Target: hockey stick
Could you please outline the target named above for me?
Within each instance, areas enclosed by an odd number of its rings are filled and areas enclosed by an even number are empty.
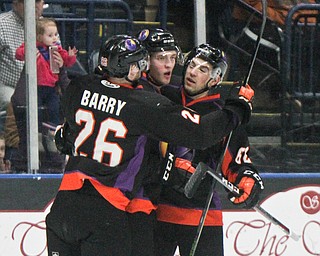
[[[214,193],[215,182],[212,182],[209,193],[206,200],[206,203],[201,215],[194,240],[190,251],[189,256],[194,256],[197,247],[201,236],[202,230],[204,226],[205,221]],[[186,185],[184,189],[184,192],[187,198],[192,198],[195,192],[196,192],[196,188],[194,191],[192,187],[198,188],[205,173],[200,169],[199,165],[198,165],[195,172],[192,175]],[[216,171],[220,170],[223,159],[219,159],[219,161],[217,165],[216,166]],[[221,156],[223,158],[226,152],[227,148],[226,146],[225,149]],[[228,144],[231,137],[229,135],[227,143]],[[192,176],[196,176],[192,179]],[[190,182],[191,179],[191,183]]]
[[[261,27],[259,35],[256,42],[255,52],[252,56],[248,72],[243,83],[243,86],[246,86],[248,84],[251,74],[257,55],[262,37],[264,30],[267,17],[267,7],[266,0],[262,0],[262,16],[263,18]],[[214,187],[212,184],[209,194],[208,194],[205,207],[200,218],[199,225],[198,224],[197,232],[192,245],[189,256],[194,256],[197,247],[202,231],[207,213],[209,209],[212,199],[214,191]],[[220,171],[221,166],[226,152],[230,142],[233,132],[231,131],[229,135],[223,152],[220,157],[219,161],[216,166],[215,170],[216,172]],[[202,179],[200,179],[196,181],[200,184],[201,180]]]
[[[204,175],[208,174],[221,184],[231,192],[236,195],[240,195],[240,191],[238,187],[233,184],[223,177],[222,177],[205,164],[201,162],[197,165],[196,171],[192,175],[189,180],[185,187],[185,195],[189,198],[193,196],[197,189]],[[283,231],[290,237],[296,241],[301,237],[295,233],[264,209],[258,204],[257,204],[252,208],[262,215],[272,223],[277,226]]]

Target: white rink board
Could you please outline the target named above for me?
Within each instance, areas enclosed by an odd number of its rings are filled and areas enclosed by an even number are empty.
[[[225,256],[249,255],[256,256],[273,256],[277,255],[286,256],[305,256],[320,255],[320,185],[316,186],[312,186],[304,185],[304,186],[292,188],[286,191],[274,194],[265,200],[261,205],[266,210],[301,237],[298,241],[288,238],[283,231],[255,211],[224,211],[223,215],[224,221]],[[50,208],[51,204],[42,211],[26,211],[24,212],[0,211],[0,256],[32,256],[36,255],[43,256],[47,255],[46,250],[45,225],[44,220]]]

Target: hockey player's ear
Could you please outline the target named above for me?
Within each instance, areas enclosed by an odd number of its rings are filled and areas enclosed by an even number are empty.
[[[219,76],[215,76],[214,78],[210,78],[210,82],[209,80],[208,85],[209,88],[213,87],[218,84],[220,83],[221,79],[221,77]]]

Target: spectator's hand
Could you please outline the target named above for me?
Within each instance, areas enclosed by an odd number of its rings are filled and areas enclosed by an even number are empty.
[[[40,52],[37,47],[36,57],[37,59],[40,55]]]
[[[77,51],[76,47],[71,48],[69,45],[68,52],[69,56],[75,56],[77,54],[78,50]]]
[[[63,59],[58,51],[54,51],[53,54],[53,58],[54,62],[56,62],[58,64],[59,68],[63,67],[64,62]]]
[[[11,171],[11,162],[9,160],[5,160],[1,159],[0,162],[0,173],[10,173]]]
[[[235,184],[239,188],[240,192],[240,195],[236,195],[233,193],[229,193],[228,197],[232,203],[239,205],[244,205],[246,209],[247,208],[251,208],[256,205],[259,200],[259,197],[261,193],[264,188],[264,185],[262,180],[258,173],[254,170],[248,168],[248,169],[244,168],[238,175],[236,179]]]

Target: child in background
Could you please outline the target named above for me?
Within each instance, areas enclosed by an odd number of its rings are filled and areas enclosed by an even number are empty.
[[[69,47],[69,52],[61,47],[60,42],[57,25],[54,19],[45,18],[37,20],[36,32],[37,46],[37,73],[38,95],[38,106],[46,109],[50,120],[48,120],[52,125],[56,126],[61,123],[60,116],[60,97],[55,83],[59,80],[59,74],[53,73],[50,67],[50,61],[49,46],[55,46],[59,49],[52,54],[53,60],[50,60],[59,66],[59,68],[66,67],[71,67],[76,61],[76,54],[78,50],[74,46],[73,48]],[[25,60],[25,44],[23,43],[16,51],[16,58],[19,60]],[[39,111],[39,118],[40,124],[44,121],[41,115],[41,111]]]
[[[5,155],[5,138],[4,133],[0,133],[0,174],[3,173],[9,173],[11,168],[11,165],[9,160],[6,160],[4,159]]]

